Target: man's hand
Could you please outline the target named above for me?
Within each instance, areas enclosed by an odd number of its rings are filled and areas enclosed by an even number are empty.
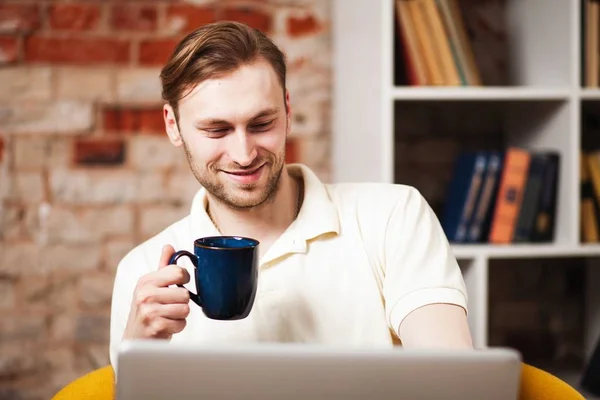
[[[168,265],[169,260],[174,252],[173,246],[167,245],[163,247],[158,270],[147,274],[140,278],[134,292],[131,308],[123,338],[128,339],[146,339],[151,338],[170,339],[173,334],[182,331],[186,325],[186,318],[189,313],[189,293],[186,288],[176,287],[168,287],[171,285],[188,283],[190,279],[189,273],[183,268],[173,265]]]

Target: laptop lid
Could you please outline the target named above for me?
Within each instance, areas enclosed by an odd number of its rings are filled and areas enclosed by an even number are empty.
[[[399,347],[388,349],[351,349],[302,344],[266,344],[213,346],[183,345],[156,340],[152,341],[124,341],[118,357],[116,400],[143,399],[209,399],[213,400],[284,399],[296,400],[349,399],[397,400],[402,399],[468,399],[517,400],[521,371],[521,358],[519,353],[510,349],[462,350],[409,350]]]

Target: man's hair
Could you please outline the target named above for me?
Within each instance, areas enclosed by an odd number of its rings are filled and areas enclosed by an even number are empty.
[[[241,23],[229,21],[221,21],[205,25],[188,34],[177,46],[161,72],[160,76],[162,84],[162,96],[172,107],[178,120],[178,103],[191,89],[204,80],[221,76],[253,62],[262,57],[272,66],[283,89],[284,97],[286,89],[286,72],[285,57],[283,53],[272,40],[259,31]]]

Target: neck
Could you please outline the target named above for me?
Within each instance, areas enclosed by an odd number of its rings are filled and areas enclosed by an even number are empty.
[[[234,235],[254,238],[262,242],[272,241],[274,237],[281,235],[295,219],[299,209],[300,189],[300,183],[289,175],[285,167],[282,171],[277,189],[273,197],[259,206],[247,209],[234,209],[218,201],[208,193],[208,212],[213,222],[222,235]]]

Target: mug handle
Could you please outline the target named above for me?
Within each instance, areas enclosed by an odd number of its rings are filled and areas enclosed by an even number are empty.
[[[169,265],[173,264],[174,265],[176,264],[178,259],[183,256],[187,256],[193,264],[195,268],[198,268],[197,256],[185,250],[181,250],[174,253],[171,257],[169,261]],[[193,301],[199,306],[202,307],[202,303],[198,294],[193,293],[188,290],[190,298]],[[178,286],[183,288],[184,286],[178,284]]]

